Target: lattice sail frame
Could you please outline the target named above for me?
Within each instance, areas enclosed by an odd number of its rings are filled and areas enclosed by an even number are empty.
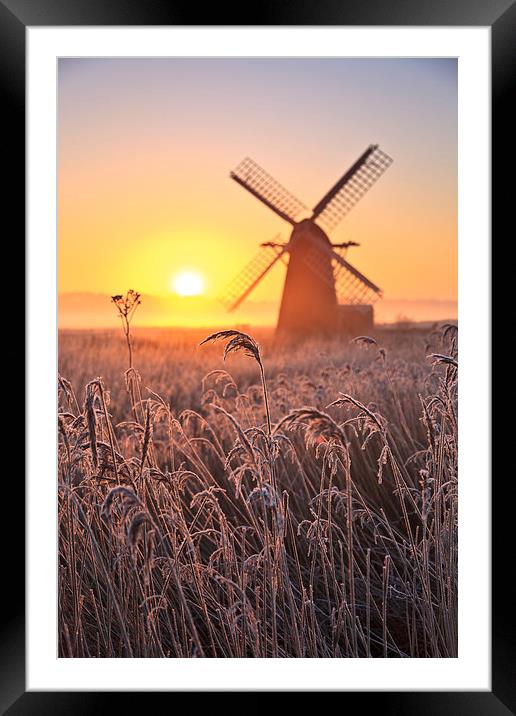
[[[253,160],[247,156],[229,176],[240,184],[289,223],[295,223],[299,216],[308,211],[307,207]]]
[[[333,281],[339,304],[374,304],[382,295],[381,289],[374,284],[334,250],[327,249],[331,254],[333,273]],[[314,248],[309,251],[304,259],[310,267],[321,279],[328,283],[328,274],[324,269],[327,264],[327,257],[324,249]]]
[[[381,290],[376,291],[367,285],[353,273],[340,264],[335,261],[333,262],[335,287],[339,304],[366,304],[373,305],[381,296]]]
[[[223,294],[219,300],[229,312],[233,311],[242,303],[261,280],[284,254],[285,250],[282,246],[270,244],[262,247],[226,287]]]
[[[331,231],[346,215],[389,167],[394,162],[392,158],[376,146],[363,163],[352,175],[337,193],[328,202],[315,218],[317,222],[321,224],[326,231]]]

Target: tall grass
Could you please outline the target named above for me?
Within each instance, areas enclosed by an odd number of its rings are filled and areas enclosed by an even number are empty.
[[[143,378],[133,369],[140,391],[136,407],[123,388],[117,343],[104,353],[94,351],[95,336],[79,335],[62,337],[59,387],[59,652],[62,657],[448,657],[457,655],[457,352],[455,327],[445,326],[430,335],[381,335],[357,340],[280,349],[264,340],[265,350],[245,334],[215,335],[252,355],[231,357],[231,374],[222,369],[217,344],[194,349],[194,340],[185,340],[180,350],[163,336],[141,335],[136,353]],[[115,384],[114,390],[101,378],[85,380],[90,362]],[[71,360],[85,340],[91,348],[82,355],[87,367]]]

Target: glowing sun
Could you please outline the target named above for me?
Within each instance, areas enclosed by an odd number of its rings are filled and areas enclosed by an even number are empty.
[[[193,296],[201,294],[204,289],[204,282],[202,277],[198,273],[184,271],[175,276],[172,281],[173,289],[179,296]]]

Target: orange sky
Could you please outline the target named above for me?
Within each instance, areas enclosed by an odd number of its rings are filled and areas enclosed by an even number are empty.
[[[64,60],[59,61],[59,139],[58,243],[59,293],[121,293],[131,287],[160,298],[170,295],[172,278],[184,269],[200,273],[207,287],[203,300],[211,305],[226,283],[252,256],[261,242],[273,239],[279,233],[286,241],[291,227],[228,178],[229,171],[245,156],[250,155],[303,202],[312,207],[369,145],[375,143],[394,158],[394,164],[329,236],[333,241],[354,240],[362,245],[348,253],[349,260],[383,289],[386,299],[457,299],[457,77],[455,60],[285,60],[261,59]],[[274,322],[285,268],[277,266],[233,319],[247,321],[255,303],[265,305],[265,319]],[[174,324],[199,323],[199,299],[175,301]]]

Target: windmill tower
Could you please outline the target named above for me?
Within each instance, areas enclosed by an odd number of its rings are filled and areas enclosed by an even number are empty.
[[[293,335],[325,334],[341,330],[360,330],[372,321],[372,305],[381,295],[381,290],[346,260],[346,253],[350,246],[359,246],[353,242],[333,244],[327,235],[352,208],[392,163],[392,159],[375,145],[371,145],[328,192],[314,208],[309,218],[300,218],[310,212],[302,203],[251,159],[245,158],[229,176],[292,226],[293,230],[287,243],[269,242],[262,244],[259,252],[227,288],[221,300],[229,311],[235,311],[277,262],[282,261],[287,267],[277,326],[277,333]]]

